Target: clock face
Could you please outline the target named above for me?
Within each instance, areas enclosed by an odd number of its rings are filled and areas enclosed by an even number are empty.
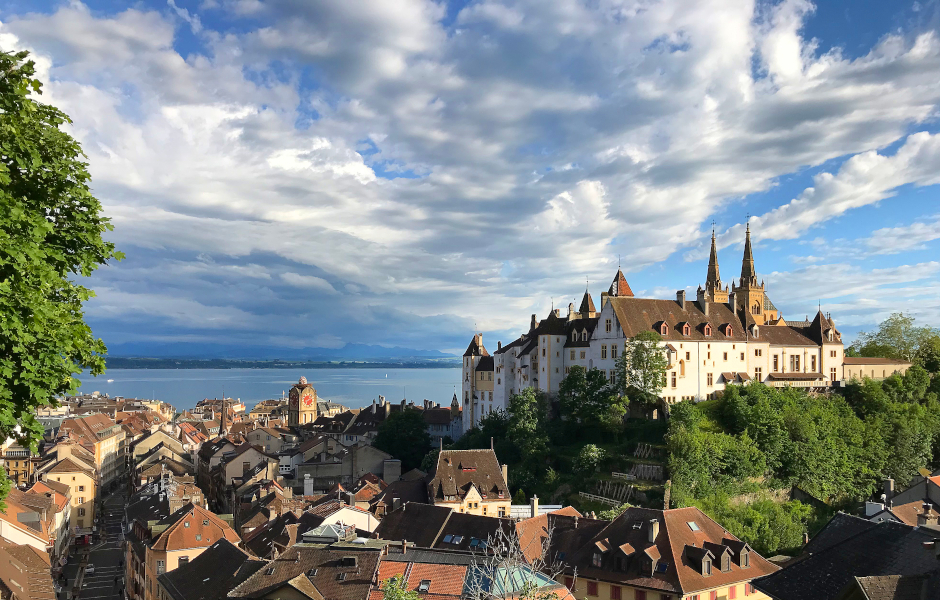
[[[309,407],[313,405],[313,396],[312,392],[308,389],[303,392],[302,398],[302,402],[305,407]]]

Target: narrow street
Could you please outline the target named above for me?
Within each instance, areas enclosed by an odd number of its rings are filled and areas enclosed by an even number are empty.
[[[67,584],[59,596],[60,600],[67,600],[74,598],[81,600],[115,600],[123,597],[124,584],[122,563],[123,559],[122,543],[123,539],[121,525],[126,497],[126,492],[122,484],[114,493],[105,497],[101,518],[98,522],[100,536],[99,541],[87,549],[80,549],[72,556],[63,571],[67,579]]]

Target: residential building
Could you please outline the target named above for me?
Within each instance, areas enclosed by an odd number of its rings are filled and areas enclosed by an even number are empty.
[[[266,561],[255,559],[224,537],[210,546],[192,560],[179,566],[174,570],[165,573],[157,577],[158,587],[157,600],[224,600],[227,596],[228,592],[242,583],[266,565]]]
[[[3,600],[56,600],[56,590],[51,574],[51,565],[49,557],[45,552],[38,550],[33,546],[16,544],[4,539],[0,538],[0,579]]]
[[[122,452],[125,433],[121,427],[105,414],[99,413],[83,417],[68,419],[64,421],[58,432],[59,439],[67,439],[76,442],[94,455],[95,467],[99,475],[101,486],[109,486],[125,469],[125,458]]]
[[[12,438],[5,441],[0,449],[0,455],[10,481],[17,487],[24,488],[34,481],[34,473],[40,461],[38,454],[31,452],[29,448],[24,446]]]
[[[940,598],[940,545],[936,528],[916,527],[894,522],[875,523],[839,512],[805,547],[800,557],[780,570],[754,581],[754,587],[774,600],[831,600],[908,599],[915,600]],[[870,588],[874,594],[865,595]]]
[[[508,517],[510,512],[511,499],[507,482],[507,469],[505,465],[500,465],[493,450],[442,450],[439,454],[435,469],[429,476],[427,483],[428,497],[431,503],[453,509],[458,512],[489,516]]]
[[[694,599],[703,600],[746,598],[759,600],[768,596],[755,590],[752,582],[756,579],[774,573],[779,568],[752,550],[747,543],[739,540],[695,507],[664,510],[657,510],[631,507],[602,529],[581,548],[564,559],[566,566],[564,582],[578,600],[612,599],[631,600],[653,599],[664,600]]]
[[[46,509],[54,512],[53,521],[53,530],[54,546],[51,552],[53,570],[57,572],[65,562],[69,554],[69,548],[73,538],[73,532],[71,524],[71,488],[63,483],[47,481],[38,481],[29,488],[28,493],[25,497],[28,504],[30,496],[39,495],[49,500],[34,504],[42,510]]]
[[[95,502],[98,492],[98,477],[92,465],[85,463],[78,457],[79,452],[50,463],[48,467],[44,469],[41,475],[42,480],[49,484],[61,484],[66,485],[70,488],[71,524],[74,529],[76,536],[87,536],[91,534],[93,525],[95,521]]]

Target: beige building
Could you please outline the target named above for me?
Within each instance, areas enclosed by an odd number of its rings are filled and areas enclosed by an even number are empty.
[[[0,449],[2,453],[2,461],[11,482],[16,486],[22,488],[27,486],[35,480],[34,473],[41,457],[31,452],[29,448],[12,439],[7,439]]]
[[[511,498],[507,483],[507,470],[505,465],[500,465],[493,450],[444,450],[440,452],[434,473],[428,484],[428,497],[434,505],[450,508],[456,512],[498,517],[508,517],[510,513]]]
[[[861,357],[845,357],[843,361],[843,377],[846,381],[867,379],[882,380],[895,374],[904,375],[913,363],[896,359]]]
[[[197,505],[189,504],[150,528],[151,539],[144,544],[145,556],[143,560],[145,571],[144,600],[158,600],[159,586],[156,577],[173,570],[197,557],[213,544],[223,538],[236,545],[240,543],[240,537],[227,523],[211,512]]]
[[[73,441],[79,444],[91,453],[94,457],[95,467],[99,475],[101,486],[107,486],[123,472],[125,467],[124,445],[125,433],[123,428],[102,412],[82,417],[65,420],[59,430],[59,438]]]
[[[71,524],[79,535],[86,535],[90,533],[95,519],[95,500],[98,492],[97,477],[92,466],[82,462],[77,457],[71,456],[56,461],[41,474],[42,479],[68,485],[71,490],[70,498],[71,510]]]

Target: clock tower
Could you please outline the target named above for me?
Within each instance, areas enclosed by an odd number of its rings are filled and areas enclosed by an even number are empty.
[[[289,409],[288,424],[291,426],[303,425],[308,423],[312,423],[316,420],[318,411],[318,399],[316,390],[307,381],[305,377],[301,377],[298,383],[293,385],[289,393]]]

